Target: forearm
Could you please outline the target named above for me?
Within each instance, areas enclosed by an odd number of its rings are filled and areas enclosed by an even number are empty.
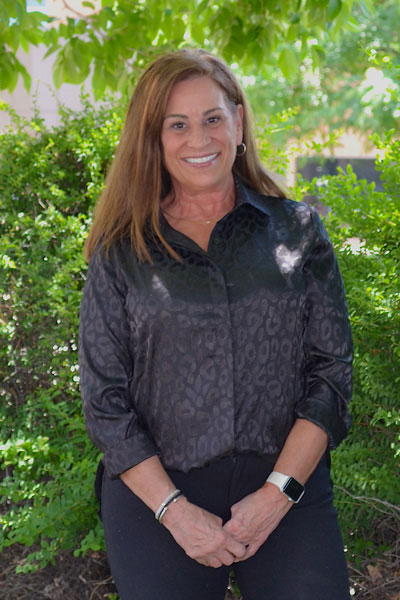
[[[217,568],[223,564],[228,565],[232,564],[236,557],[242,557],[246,550],[244,546],[223,530],[222,519],[188,502],[185,497],[181,497],[177,503],[171,503],[162,520],[162,524],[168,529],[175,540],[189,556],[201,564]],[[166,472],[157,456],[152,456],[121,474],[121,478],[131,491],[136,495],[154,512],[171,492],[176,488]]]
[[[175,486],[169,477],[157,456],[152,456],[121,474],[121,479],[133,493],[137,496],[154,512],[155,512],[168,495],[175,489]]]
[[[231,507],[231,519],[223,526],[226,530],[247,547],[246,553],[240,560],[244,560],[254,555],[260,546],[270,535],[293,505],[293,502],[272,483],[265,483],[262,487]],[[328,436],[321,428],[304,419],[297,419],[288,437],[273,470],[293,477],[303,484],[305,483],[319,462],[327,447]]]
[[[301,483],[304,484],[313,472],[327,448],[328,442],[328,435],[321,428],[309,421],[304,419],[297,419],[287,438],[279,457],[274,467],[274,470],[293,477]]]

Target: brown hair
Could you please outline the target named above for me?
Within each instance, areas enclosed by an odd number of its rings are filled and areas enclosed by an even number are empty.
[[[235,77],[221,60],[201,49],[183,49],[157,58],[145,71],[139,80],[130,102],[125,123],[115,157],[106,180],[105,188],[95,208],[94,219],[85,246],[85,256],[88,260],[98,242],[108,250],[113,242],[128,235],[139,260],[151,260],[144,238],[144,229],[148,220],[156,238],[175,256],[174,252],[160,232],[159,221],[160,200],[169,192],[171,185],[169,175],[162,164],[161,133],[168,98],[174,85],[190,78],[208,76],[221,87],[230,105],[243,104],[243,137],[248,151],[242,156],[236,157],[232,171],[249,187],[261,193],[281,197],[285,195],[269,176],[259,160],[251,125],[251,112],[243,91]]]

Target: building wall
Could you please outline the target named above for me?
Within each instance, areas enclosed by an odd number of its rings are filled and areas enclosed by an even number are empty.
[[[60,103],[72,109],[77,110],[81,109],[80,97],[81,89],[78,85],[64,84],[56,91],[52,76],[52,66],[55,60],[54,55],[44,59],[47,49],[43,46],[36,47],[31,46],[27,54],[20,49],[17,54],[19,60],[26,68],[32,79],[31,89],[27,91],[24,86],[21,77],[16,88],[11,94],[5,90],[0,90],[0,98],[16,110],[18,114],[30,118],[33,114],[35,105],[38,107],[40,114],[50,126],[59,123],[58,108]],[[82,6],[82,0],[37,0],[27,0],[28,10],[38,10],[56,18],[58,22],[70,17],[86,15],[93,11],[89,8]],[[9,118],[4,112],[0,111],[0,131],[9,123]],[[100,0],[91,0],[95,7],[101,6]],[[87,90],[91,89],[87,85]]]

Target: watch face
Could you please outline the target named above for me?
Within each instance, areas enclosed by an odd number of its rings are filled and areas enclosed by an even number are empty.
[[[304,493],[304,487],[297,481],[293,478],[289,478],[284,487],[283,488],[283,492],[291,499],[296,503],[301,498]]]

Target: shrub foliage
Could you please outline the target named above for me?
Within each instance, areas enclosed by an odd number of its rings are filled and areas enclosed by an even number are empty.
[[[84,98],[84,110],[77,114],[61,110],[61,125],[49,130],[38,116],[28,122],[13,114],[13,126],[0,136],[0,232],[0,443],[0,548],[17,543],[32,549],[23,569],[32,570],[52,560],[60,549],[74,549],[76,553],[104,547],[92,489],[95,468],[99,457],[86,435],[81,413],[77,361],[77,336],[80,297],[86,268],[81,252],[95,198],[99,193],[121,129],[122,111],[111,103],[95,111]],[[338,505],[347,542],[353,553],[375,552],[368,539],[370,515],[376,518],[378,502],[399,503],[400,482],[397,476],[400,451],[400,299],[399,295],[400,245],[398,234],[400,227],[400,143],[387,134],[385,140],[375,139],[379,149],[378,165],[385,187],[381,193],[349,171],[314,182],[300,181],[294,194],[315,194],[332,209],[326,225],[336,246],[347,290],[356,351],[352,433],[334,455],[335,479],[339,487]],[[274,154],[265,138],[260,145],[267,159]],[[361,242],[356,250],[349,247],[348,238],[358,238]]]
[[[333,455],[334,477],[338,487],[337,500],[344,527],[345,538],[354,552],[373,552],[374,542],[384,549],[389,540],[379,535],[380,524],[376,520],[386,502],[393,506],[391,514],[399,516],[400,494],[400,480],[398,476],[400,463],[400,199],[400,141],[393,139],[393,132],[387,132],[384,139],[374,138],[378,153],[376,166],[379,171],[384,188],[382,192],[376,191],[374,184],[358,179],[349,165],[345,171],[339,170],[338,175],[308,182],[300,179],[297,193],[317,196],[331,210],[326,223],[337,251],[346,287],[355,347],[355,376],[352,406],[353,426],[350,436]]]
[[[94,112],[86,100],[84,111],[78,115],[62,110],[61,125],[50,131],[38,117],[27,123],[13,114],[13,128],[0,137],[0,200],[1,204],[0,279],[0,440],[1,474],[0,493],[2,505],[0,540],[2,546],[17,543],[36,548],[26,564],[27,570],[50,560],[59,549],[97,547],[101,545],[92,490],[93,473],[98,454],[88,440],[81,416],[77,359],[77,339],[80,296],[85,276],[85,266],[82,249],[92,205],[98,195],[118,138],[122,120],[121,112],[110,106]]]

